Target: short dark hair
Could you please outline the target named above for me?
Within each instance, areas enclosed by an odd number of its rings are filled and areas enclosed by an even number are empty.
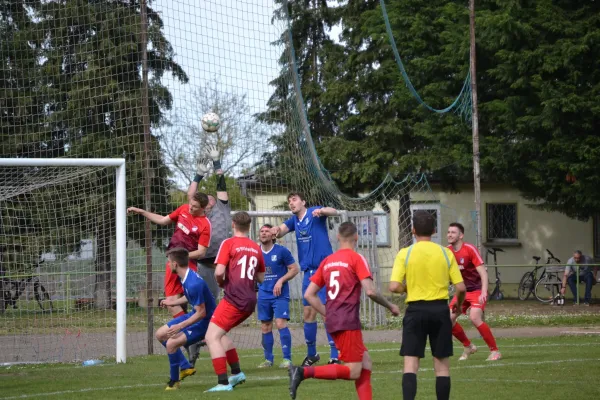
[[[435,231],[435,220],[433,216],[429,212],[425,210],[418,210],[413,213],[413,227],[417,236],[432,236]]]
[[[352,237],[357,233],[357,229],[356,225],[352,222],[348,221],[341,223],[338,229],[338,233],[342,238],[347,239]]]
[[[241,212],[238,212],[232,216],[232,221],[237,229],[240,231],[244,232],[248,232],[250,228],[251,222],[251,218],[250,216],[247,212],[243,211],[239,211]]]
[[[260,229],[265,228],[265,227],[270,229],[273,228],[273,225],[268,223],[266,223],[262,225]],[[272,242],[275,243],[276,243],[276,238],[273,238]]]
[[[454,222],[449,224],[449,227],[454,227],[458,228],[461,232],[462,233],[464,234],[465,230],[463,225],[461,223],[457,222]]]
[[[170,249],[166,252],[166,256],[171,260],[175,262],[182,267],[187,267],[189,260],[189,252],[186,248],[177,247]]]
[[[579,256],[583,256],[583,254],[581,250],[576,250],[575,249],[574,254],[578,254]]]
[[[301,199],[299,200],[306,201],[304,194],[301,192],[290,192],[287,197],[288,202],[291,197],[297,197]]]
[[[209,201],[208,197],[205,193],[199,192],[197,192],[193,194],[192,200],[197,201],[200,205],[200,207],[205,208],[207,205]]]

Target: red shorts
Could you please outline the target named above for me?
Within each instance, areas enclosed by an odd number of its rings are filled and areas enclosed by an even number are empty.
[[[339,352],[339,359],[347,363],[362,362],[364,353],[368,351],[364,344],[361,330],[351,330],[347,331],[340,331],[332,333],[331,336],[333,338],[335,345]]]
[[[210,322],[215,324],[227,332],[229,331],[243,322],[249,317],[251,316],[253,312],[247,312],[241,311],[234,306],[226,300],[222,299],[217,306],[213,314]]]
[[[476,291],[467,292],[464,301],[462,305],[462,312],[464,315],[469,308],[478,308],[484,310],[486,303],[481,304],[479,301],[479,298],[481,294],[481,290],[474,290]],[[457,298],[455,295],[450,304],[450,309],[457,302]]]
[[[166,269],[164,281],[164,291],[166,297],[174,296],[179,294],[183,294],[184,292],[181,282],[177,274],[172,272],[169,265],[169,260],[166,264]],[[190,259],[188,265],[193,271],[197,271],[197,261]]]

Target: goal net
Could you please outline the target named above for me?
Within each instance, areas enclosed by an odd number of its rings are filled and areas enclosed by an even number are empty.
[[[125,361],[125,291],[125,168],[123,159],[97,160],[75,159],[0,159],[0,322],[0,363],[63,361],[82,360],[99,353],[114,356],[120,361]]]
[[[290,215],[286,203],[288,191],[303,192],[309,205],[332,206],[341,212],[329,220],[330,241],[336,249],[335,229],[343,219],[357,223],[362,239],[358,250],[370,261],[378,287],[385,292],[394,258],[400,248],[411,243],[411,214],[416,209],[427,209],[436,217],[438,233],[433,240],[444,243],[441,233],[455,219],[474,229],[469,211],[448,209],[434,196],[428,181],[429,169],[454,174],[452,153],[435,155],[433,164],[424,165],[414,149],[427,149],[427,140],[414,133],[414,124],[426,124],[434,133],[439,124],[465,125],[452,113],[428,121],[402,83],[381,19],[381,40],[356,37],[356,68],[346,69],[342,60],[349,59],[343,46],[355,32],[345,32],[336,8],[344,3],[289,0],[178,0],[50,1],[1,5],[0,124],[0,158],[125,158],[127,165],[126,203],[164,216],[188,201],[186,192],[197,171],[197,162],[211,166],[205,151],[213,145],[219,150],[231,209],[250,211],[254,217],[253,239],[264,222],[279,224]],[[28,283],[15,306],[5,307],[0,328],[0,361],[78,360],[114,355],[116,316],[112,303],[115,298],[114,167],[38,167],[2,167],[2,259],[3,281],[34,280],[44,287],[53,305],[50,313],[43,290],[40,304],[35,298],[35,284]],[[164,251],[174,228],[150,225],[140,216],[127,217],[127,352],[129,356],[165,352],[152,333],[171,318],[157,303],[163,295]],[[432,82],[425,100],[435,105],[457,95],[465,78],[443,70],[439,82]],[[261,349],[261,331],[255,317],[231,333],[239,348]],[[365,328],[395,326],[400,323],[365,299],[362,314]],[[346,90],[364,72],[377,70],[387,63],[385,79],[378,80],[369,96]],[[292,281],[294,316],[291,320],[294,346],[304,346],[299,288],[301,276]],[[221,129],[210,134],[201,128],[201,116],[210,111],[219,114]],[[197,189],[215,196],[217,180],[213,171],[205,174]],[[380,46],[379,59],[366,62],[360,53],[368,46]],[[294,237],[287,235],[282,242],[296,254]],[[374,18],[381,13],[376,2],[369,2]],[[326,63],[332,68],[326,74],[315,67]],[[326,345],[323,329],[319,329],[319,345]]]

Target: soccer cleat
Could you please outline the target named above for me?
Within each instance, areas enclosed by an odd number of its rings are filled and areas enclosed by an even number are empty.
[[[245,383],[246,379],[245,373],[241,372],[235,375],[229,376],[228,380],[229,384],[232,388],[240,384]]]
[[[471,355],[477,352],[477,347],[473,344],[469,345],[471,346],[464,347],[464,350],[462,355],[460,356],[459,361],[463,361],[468,359],[470,356]]]
[[[339,359],[335,358],[330,358],[328,362],[328,365],[335,364],[341,364],[341,361]]]
[[[314,355],[316,356],[306,356],[301,365],[303,367],[308,367],[312,366],[321,360],[319,354]]]
[[[169,381],[166,388],[165,389],[166,391],[177,390],[180,388],[180,381],[176,381],[170,380]]]
[[[273,362],[268,360],[264,360],[262,363],[257,366],[257,368],[268,368],[273,366]]]
[[[188,368],[190,369],[185,369],[180,371],[179,376],[180,381],[183,381],[186,377],[194,375],[196,373],[196,369],[194,368]]]
[[[289,373],[290,381],[289,385],[290,395],[292,399],[295,399],[297,390],[300,384],[304,379],[304,368],[291,365],[289,369]]]
[[[292,365],[292,361],[289,359],[283,359],[283,361],[279,364],[279,368],[284,368],[289,369]]]
[[[497,361],[502,359],[502,356],[500,352],[498,351],[492,351],[488,357],[486,361]]]
[[[219,384],[210,389],[205,391],[204,393],[215,392],[229,391],[233,391],[233,388],[231,384],[223,385],[225,384]]]

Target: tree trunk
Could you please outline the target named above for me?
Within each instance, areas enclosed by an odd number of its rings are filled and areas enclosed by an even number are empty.
[[[106,212],[98,220],[96,242],[97,245],[95,261],[95,267],[96,275],[94,295],[94,304],[97,309],[109,309],[112,307],[111,294],[111,254],[110,250],[111,240],[111,227],[110,218],[103,219],[111,213]]]
[[[407,247],[412,244],[413,237],[412,234],[412,213],[410,207],[411,203],[410,198],[410,192],[407,187],[399,194],[399,201],[398,224],[399,231],[398,240],[399,248]]]

